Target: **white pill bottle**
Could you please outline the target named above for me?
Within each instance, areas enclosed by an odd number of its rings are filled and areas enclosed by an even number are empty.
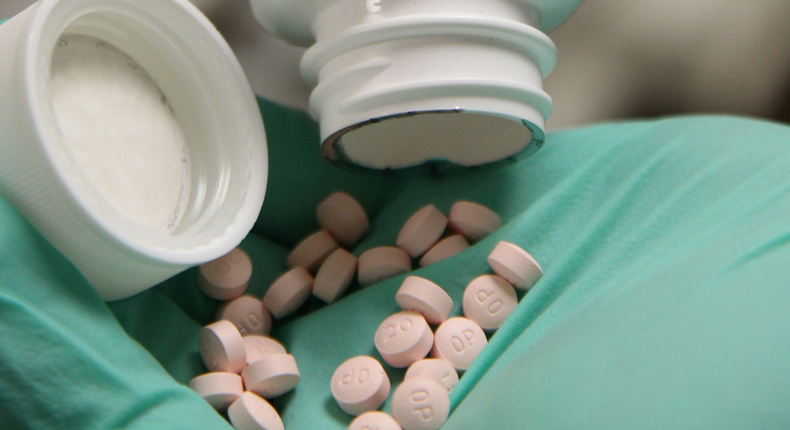
[[[379,170],[398,169],[425,169],[433,173],[518,159],[530,155],[542,146],[545,136],[545,122],[554,109],[552,99],[543,90],[543,78],[551,72],[557,60],[556,47],[546,34],[565,22],[582,4],[582,0],[250,0],[255,17],[267,31],[294,44],[309,47],[301,62],[301,75],[313,89],[309,106],[321,129],[321,151],[327,159],[343,164]]]
[[[265,134],[255,97],[237,60],[214,26],[187,0],[41,0],[0,26],[0,193],[76,266],[105,300],[122,299],[150,287],[183,270],[229,253],[249,233],[260,211],[266,189],[268,165]]]

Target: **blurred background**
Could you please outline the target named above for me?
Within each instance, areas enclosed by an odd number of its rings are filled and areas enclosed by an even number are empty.
[[[553,130],[618,119],[651,117],[691,113],[727,113],[790,122],[790,0],[588,0],[568,22],[550,35],[558,47],[560,58],[557,68],[545,82],[546,90],[555,100],[555,111],[548,123],[548,129]],[[192,0],[215,24],[234,49],[257,94],[290,107],[306,110],[310,89],[300,80],[298,66],[303,49],[291,46],[264,33],[254,21],[247,0]],[[32,4],[33,0],[0,0],[0,17],[10,17]]]

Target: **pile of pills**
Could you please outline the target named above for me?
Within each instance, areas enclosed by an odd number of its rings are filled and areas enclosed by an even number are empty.
[[[448,217],[432,205],[425,206],[408,219],[400,231],[395,245],[373,248],[356,257],[346,249],[355,245],[368,232],[369,220],[362,206],[348,194],[337,191],[319,204],[316,214],[321,230],[310,235],[297,245],[287,258],[289,270],[276,279],[261,300],[244,294],[252,272],[251,260],[240,248],[198,269],[198,285],[209,297],[228,301],[219,308],[216,322],[203,328],[199,337],[201,355],[209,373],[194,378],[188,385],[219,411],[227,411],[231,424],[239,430],[283,429],[284,425],[277,412],[266,400],[287,393],[299,383],[300,376],[296,361],[277,340],[269,337],[273,319],[280,319],[292,314],[313,295],[326,303],[334,303],[348,288],[356,277],[362,287],[411,271],[413,260],[422,267],[450,258],[491,234],[503,224],[500,217],[488,208],[472,202],[455,202]],[[367,356],[352,357],[338,366],[331,379],[331,392],[341,410],[355,418],[349,426],[349,430],[437,430],[448,418],[450,407],[449,394],[487,344],[487,335],[501,326],[518,304],[515,288],[529,290],[543,274],[540,266],[527,252],[512,243],[500,242],[487,258],[494,274],[483,274],[468,284],[463,296],[463,316],[450,317],[454,301],[439,285],[423,277],[407,276],[394,297],[402,311],[387,317],[377,329],[373,342],[384,363],[395,368],[408,368],[404,381],[392,394],[391,416],[378,410],[389,397],[392,386],[383,366],[377,359]]]
[[[387,365],[397,368],[408,368],[403,382],[392,394],[391,416],[376,410],[387,400],[390,383],[382,365],[374,357],[360,356],[351,358],[338,367],[331,380],[331,391],[341,409],[350,415],[357,416],[349,428],[354,430],[371,429],[436,430],[445,422],[449,414],[450,405],[449,394],[459,381],[459,375],[468,369],[487,344],[486,331],[490,332],[500,327],[519,303],[515,288],[529,290],[543,274],[541,268],[529,254],[517,246],[507,242],[500,242],[488,257],[489,264],[496,274],[484,274],[469,282],[463,296],[463,316],[449,318],[453,305],[452,299],[442,288],[429,280],[415,276],[407,276],[394,298],[403,311],[391,315],[382,322],[375,333],[374,344],[382,359]],[[427,250],[425,243],[414,240],[410,244],[416,249]]]

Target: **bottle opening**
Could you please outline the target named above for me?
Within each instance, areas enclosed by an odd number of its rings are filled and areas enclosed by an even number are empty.
[[[325,157],[333,161],[339,161],[379,170],[408,168],[431,162],[445,162],[459,166],[468,167],[486,164],[505,159],[523,151],[533,141],[533,133],[526,122],[497,115],[452,110],[448,111],[413,112],[368,121],[340,131],[325,141],[322,150]]]

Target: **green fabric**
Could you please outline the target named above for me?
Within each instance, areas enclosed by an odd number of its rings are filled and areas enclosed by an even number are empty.
[[[542,265],[546,275],[522,301],[451,395],[454,411],[443,429],[729,429],[790,428],[790,316],[790,223],[790,127],[731,117],[687,117],[657,121],[609,124],[551,134],[544,148],[532,157],[511,166],[442,178],[397,179],[338,170],[319,160],[316,125],[305,116],[261,100],[272,162],[267,201],[255,230],[242,244],[256,264],[249,292],[260,296],[283,270],[289,247],[317,227],[313,215],[315,204],[334,189],[346,189],[359,198],[372,215],[371,232],[354,251],[394,242],[399,226],[417,209],[430,201],[446,212],[456,199],[479,201],[500,213],[506,224],[500,231],[456,257],[415,273],[438,282],[454,298],[458,315],[463,288],[473,277],[489,271],[484,257],[503,238],[525,247]],[[221,417],[181,383],[205,371],[197,353],[197,331],[211,321],[219,304],[196,290],[193,269],[132,298],[105,306],[71,265],[53,249],[7,204],[0,200],[0,429],[230,429]],[[327,307],[313,299],[299,314],[277,323],[274,333],[297,359],[303,378],[296,390],[273,401],[289,429],[345,429],[350,419],[332,401],[328,382],[337,364],[356,354],[377,355],[371,338],[380,321],[398,309],[394,298],[401,276],[355,292]],[[404,371],[387,369],[396,387]]]

